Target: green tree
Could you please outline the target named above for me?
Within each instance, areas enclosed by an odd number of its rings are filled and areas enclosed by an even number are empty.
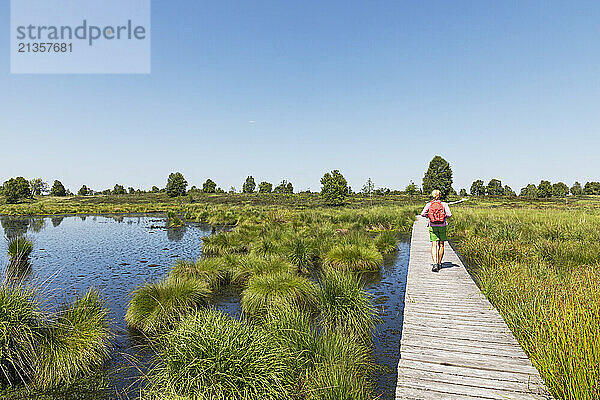
[[[258,189],[259,193],[271,193],[273,188],[273,186],[271,183],[264,181],[259,183]]]
[[[491,179],[488,184],[486,188],[486,192],[488,195],[495,196],[499,196],[503,194],[503,189],[501,181],[497,179]]]
[[[128,189],[128,193],[130,194],[134,194],[135,193],[135,189],[133,187],[129,187]]]
[[[435,156],[429,164],[428,169],[423,178],[423,192],[427,194],[431,193],[434,189],[441,190],[442,198],[446,198],[452,191],[453,176],[450,164],[440,156]]]
[[[575,182],[573,186],[570,189],[571,194],[575,196],[579,196],[583,194],[583,190],[580,183],[579,182]]]
[[[550,182],[545,180],[541,180],[540,183],[537,188],[537,196],[540,198],[548,198],[552,196],[552,186]]]
[[[126,191],[123,185],[117,184],[116,183],[112,191],[113,196],[114,195],[121,195],[126,194]]]
[[[503,195],[509,197],[515,197],[516,195],[516,193],[514,191],[510,186],[506,185],[505,185],[503,189]]]
[[[486,193],[484,184],[483,180],[477,180],[472,183],[470,190],[471,195],[476,196],[485,196]]]
[[[552,185],[552,196],[557,197],[566,197],[569,193],[569,189],[567,185],[562,182],[559,182]]]
[[[32,196],[29,182],[25,178],[21,177],[15,177],[17,178],[12,178],[5,182],[2,188],[2,193],[5,197],[6,203],[12,204],[16,204],[19,200],[24,199],[31,198]]]
[[[288,194],[292,194],[294,193],[294,189],[292,184],[291,182],[287,182],[285,186],[285,193]]]
[[[236,191],[235,187],[231,186],[228,192],[228,193],[233,194],[237,193],[236,192]]]
[[[152,186],[151,191],[153,193],[159,193],[160,191],[160,189],[156,186]]]
[[[30,181],[30,186],[32,194],[38,196],[48,192],[49,190],[49,186],[47,182],[45,182],[40,178],[35,178]]]
[[[186,194],[187,182],[184,177],[180,172],[176,172],[169,175],[166,187],[167,196],[172,197],[183,196]]]
[[[55,180],[52,187],[50,191],[50,195],[52,196],[63,197],[67,195],[66,189],[63,185],[59,180]]]
[[[375,189],[375,187],[371,179],[372,178],[368,178],[364,186],[362,187],[361,192],[366,195],[370,197],[372,197],[372,195]]]
[[[413,196],[419,193],[419,189],[415,183],[411,180],[409,185],[405,188],[405,193],[410,196]]]
[[[203,183],[202,192],[205,193],[216,193],[216,183],[210,179],[208,179]]]
[[[584,185],[583,192],[586,195],[600,195],[600,182],[588,182]]]
[[[462,188],[461,190],[460,188],[460,194],[459,192],[460,197],[466,197],[468,194],[466,190],[467,189]]]
[[[538,196],[538,190],[535,184],[530,184],[525,187],[521,189],[520,196],[532,199],[533,198],[537,198]]]
[[[87,196],[91,194],[91,190],[85,185],[84,185],[79,189],[78,194],[78,195],[83,196]]]
[[[326,204],[333,205],[343,205],[349,192],[349,190],[347,182],[343,175],[337,170],[332,171],[324,174],[320,181],[322,185],[321,192],[321,196],[324,200]]]
[[[245,193],[254,193],[256,186],[256,184],[254,179],[252,176],[248,176],[245,181],[242,188],[242,192]]]

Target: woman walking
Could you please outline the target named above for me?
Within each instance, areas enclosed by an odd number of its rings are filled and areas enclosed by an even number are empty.
[[[421,216],[429,218],[429,224],[428,222],[431,245],[432,266],[432,272],[438,272],[442,267],[442,261],[444,253],[444,242],[447,241],[447,218],[451,217],[451,212],[447,203],[440,201],[441,193],[439,190],[433,190],[431,194],[433,200],[427,203],[422,211]]]

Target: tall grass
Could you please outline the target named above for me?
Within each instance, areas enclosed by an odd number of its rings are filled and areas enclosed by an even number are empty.
[[[46,330],[45,338],[41,342],[35,366],[35,382],[38,387],[44,389],[72,383],[80,376],[93,374],[102,365],[109,355],[110,344],[109,340],[111,335],[109,329],[108,310],[96,290],[90,289],[84,296],[76,296],[71,303],[64,304],[52,319]]]
[[[383,257],[380,252],[370,247],[354,244],[348,244],[344,245],[338,245],[329,250],[324,257],[324,262],[325,266],[344,271],[361,271],[378,269],[383,264]]]
[[[562,210],[506,209],[499,208],[492,210],[457,210],[451,232],[458,243],[460,251],[483,291],[500,312],[522,346],[540,372],[551,393],[557,398],[572,399],[600,399],[600,279],[597,272],[600,262],[600,213],[595,210]]]
[[[340,273],[331,271],[324,274],[320,279],[318,296],[321,319],[321,323],[325,331],[338,332],[356,337],[367,341],[375,324],[375,310],[361,284],[351,273]]]
[[[161,339],[161,349],[157,355],[156,364],[149,374],[150,384],[145,397],[150,399],[179,398],[192,398],[200,400],[258,399],[271,400],[284,400],[293,398],[294,375],[289,372],[294,359],[291,354],[278,346],[271,339],[268,333],[251,325],[233,320],[218,311],[206,309],[184,319],[176,328]]]
[[[267,313],[276,309],[295,307],[307,310],[315,309],[317,301],[316,298],[317,292],[315,284],[305,277],[295,275],[287,273],[258,275],[249,279],[247,287],[242,291],[241,306],[243,311],[249,315],[262,315]]]
[[[211,257],[192,261],[179,259],[169,273],[169,277],[182,280],[187,279],[195,279],[205,282],[212,290],[216,290],[227,283],[229,279],[230,272],[227,260],[221,257]]]
[[[125,316],[125,320],[129,326],[147,334],[156,334],[171,328],[176,322],[184,316],[194,312],[207,303],[211,291],[205,282],[195,279],[167,279],[159,282],[147,283],[134,291]]]
[[[15,385],[29,382],[34,377],[34,366],[37,360],[37,346],[42,338],[39,328],[42,318],[39,305],[36,300],[34,289],[26,287],[1,285],[0,290],[0,381],[5,385]]]
[[[90,290],[82,297],[75,297],[72,303],[65,304],[55,315],[48,314],[36,299],[40,295],[39,288],[20,285],[2,285],[0,289],[0,383],[4,386],[16,387],[26,385],[45,390],[61,386],[67,386],[79,379],[97,371],[108,357],[110,334],[108,324],[108,311],[96,291]]]

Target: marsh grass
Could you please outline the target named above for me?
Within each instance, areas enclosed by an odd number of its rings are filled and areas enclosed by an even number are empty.
[[[335,246],[328,251],[324,257],[324,266],[344,271],[358,271],[377,270],[383,263],[383,257],[381,253],[374,248],[356,244],[346,244]]]
[[[263,315],[277,309],[286,309],[294,307],[309,311],[317,307],[317,292],[316,285],[307,278],[289,273],[277,273],[252,276],[248,282],[247,287],[242,291],[241,304],[242,310],[249,315]]]
[[[35,385],[43,389],[72,384],[79,377],[92,374],[101,367],[109,355],[111,334],[109,329],[108,310],[96,290],[90,289],[84,296],[76,296],[71,303],[64,304],[58,312],[53,316],[45,330],[45,334],[40,346],[35,366]]]
[[[136,329],[148,335],[159,333],[169,329],[181,318],[196,311],[207,303],[211,292],[207,283],[197,279],[179,279],[175,278],[151,283],[147,283],[132,292],[132,296],[125,316],[125,320],[129,327]]]
[[[250,255],[244,255],[240,256],[231,256],[227,258],[231,269],[231,280],[234,285],[245,286],[250,278],[255,276],[275,274],[286,273],[292,274],[295,269],[293,265],[283,258],[277,257],[273,257],[263,258]]]
[[[150,382],[145,397],[149,399],[186,398],[193,393],[194,399],[211,400],[226,400],[231,399],[250,400],[254,399],[275,400],[293,399],[294,375],[290,373],[290,367],[293,363],[293,355],[275,344],[268,332],[251,325],[233,320],[218,311],[207,309],[187,317],[172,331],[161,338],[161,349],[157,355],[155,366],[149,374]]]
[[[551,393],[557,398],[582,399],[596,399],[600,397],[600,282],[597,271],[600,264],[600,234],[597,228],[600,224],[600,214],[595,210],[561,210],[507,209],[497,208],[492,212],[485,210],[457,210],[451,228],[460,252],[477,280],[482,290],[499,311],[540,373]]]
[[[374,244],[377,249],[382,253],[386,254],[391,253],[397,250],[398,242],[397,236],[396,232],[389,230],[384,230],[379,233],[374,240]]]
[[[241,234],[237,232],[223,232],[202,238],[203,243],[202,250],[203,254],[208,255],[222,255],[244,253],[249,252],[249,240]]]
[[[230,273],[230,269],[226,258],[220,257],[201,258],[196,261],[192,261],[179,259],[169,273],[169,277],[175,279],[194,279],[202,281],[206,283],[210,289],[214,291],[227,284],[229,280]]]
[[[356,337],[367,342],[376,323],[376,315],[375,310],[361,284],[358,279],[349,273],[341,273],[334,271],[330,271],[323,274],[320,280],[318,295],[320,314],[320,319],[323,329],[330,332],[339,332]]]
[[[37,360],[37,345],[42,338],[39,328],[42,318],[39,304],[35,298],[34,288],[17,285],[1,285],[0,290],[0,383],[11,386],[28,383],[34,377],[34,367]]]

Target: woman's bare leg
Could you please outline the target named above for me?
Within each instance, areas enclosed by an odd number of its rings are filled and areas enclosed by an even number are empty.
[[[432,260],[434,264],[437,264],[437,257],[439,253],[438,250],[438,241],[433,241],[435,242],[431,242],[431,252]]]
[[[438,263],[441,264],[443,259],[444,253],[444,241],[439,241],[438,244],[437,254],[438,256]]]

